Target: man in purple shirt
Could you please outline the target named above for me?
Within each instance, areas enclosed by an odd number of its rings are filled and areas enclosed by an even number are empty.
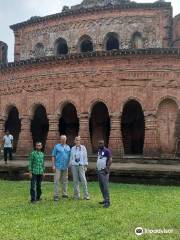
[[[101,140],[99,142],[99,147],[97,161],[97,167],[98,177],[100,189],[102,193],[102,194],[104,200],[99,204],[104,204],[104,208],[108,208],[110,206],[109,189],[108,184],[109,186],[109,170],[112,163],[112,155],[110,150],[104,146],[104,142],[105,141]]]

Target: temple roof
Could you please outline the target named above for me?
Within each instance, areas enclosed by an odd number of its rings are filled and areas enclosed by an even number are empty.
[[[42,17],[36,16],[31,17],[29,20],[19,23],[10,26],[11,29],[15,31],[25,26],[33,24],[38,24],[36,23],[47,21],[47,20],[61,18],[67,16],[72,16],[76,15],[85,14],[89,12],[97,12],[106,10],[119,9],[128,9],[137,8],[144,9],[167,8],[171,8],[171,3],[169,2],[164,2],[164,0],[159,0],[155,2],[151,3],[138,3],[134,1],[128,0],[83,0],[83,2],[82,3],[71,7],[65,6],[63,7],[62,12]]]

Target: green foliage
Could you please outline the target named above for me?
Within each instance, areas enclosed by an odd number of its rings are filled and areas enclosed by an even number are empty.
[[[42,186],[43,192],[42,201],[38,203],[34,204],[29,203],[29,182],[14,182],[0,181],[0,239],[3,240],[64,240],[120,240],[151,239],[155,240],[168,239],[179,239],[178,231],[180,228],[180,187],[174,187],[153,186],[120,184],[110,184],[111,202],[111,207],[108,209],[104,209],[97,203],[102,200],[98,185],[97,183],[89,183],[90,201],[72,199],[72,182],[69,186],[69,199],[62,199],[58,202],[53,202],[53,183],[44,182]],[[136,227],[155,229],[159,228],[174,229],[174,234],[148,234],[138,237],[133,233]]]

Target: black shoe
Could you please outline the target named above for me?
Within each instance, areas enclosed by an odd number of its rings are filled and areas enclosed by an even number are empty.
[[[98,203],[100,204],[105,204],[105,201],[101,201],[101,202]]]
[[[104,208],[109,208],[110,207],[110,203],[105,203],[103,207]]]
[[[62,198],[68,198],[68,195],[62,195]]]
[[[59,199],[58,195],[57,197],[56,195],[54,198],[54,201],[58,201]]]
[[[31,200],[31,201],[29,202],[33,204],[37,202],[35,200]]]
[[[7,164],[7,161],[5,161],[5,164]]]
[[[35,201],[43,201],[41,200],[43,199],[39,198]]]

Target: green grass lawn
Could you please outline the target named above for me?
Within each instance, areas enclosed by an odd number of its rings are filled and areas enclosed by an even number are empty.
[[[108,209],[104,209],[98,203],[101,199],[99,188],[97,183],[89,183],[89,190],[91,197],[91,201],[77,200],[72,200],[72,182],[69,186],[69,199],[61,200],[57,203],[52,201],[53,193],[53,183],[44,182],[42,186],[43,190],[43,201],[34,205],[29,203],[29,182],[16,182],[0,181],[0,240],[53,240],[58,239],[69,240],[80,239],[93,240],[113,240],[152,239],[180,239],[180,187],[172,187],[154,186],[119,184],[110,184],[111,200],[112,206]],[[174,233],[170,234],[147,234],[137,237],[134,232],[136,227],[140,227],[152,229],[174,229]]]

